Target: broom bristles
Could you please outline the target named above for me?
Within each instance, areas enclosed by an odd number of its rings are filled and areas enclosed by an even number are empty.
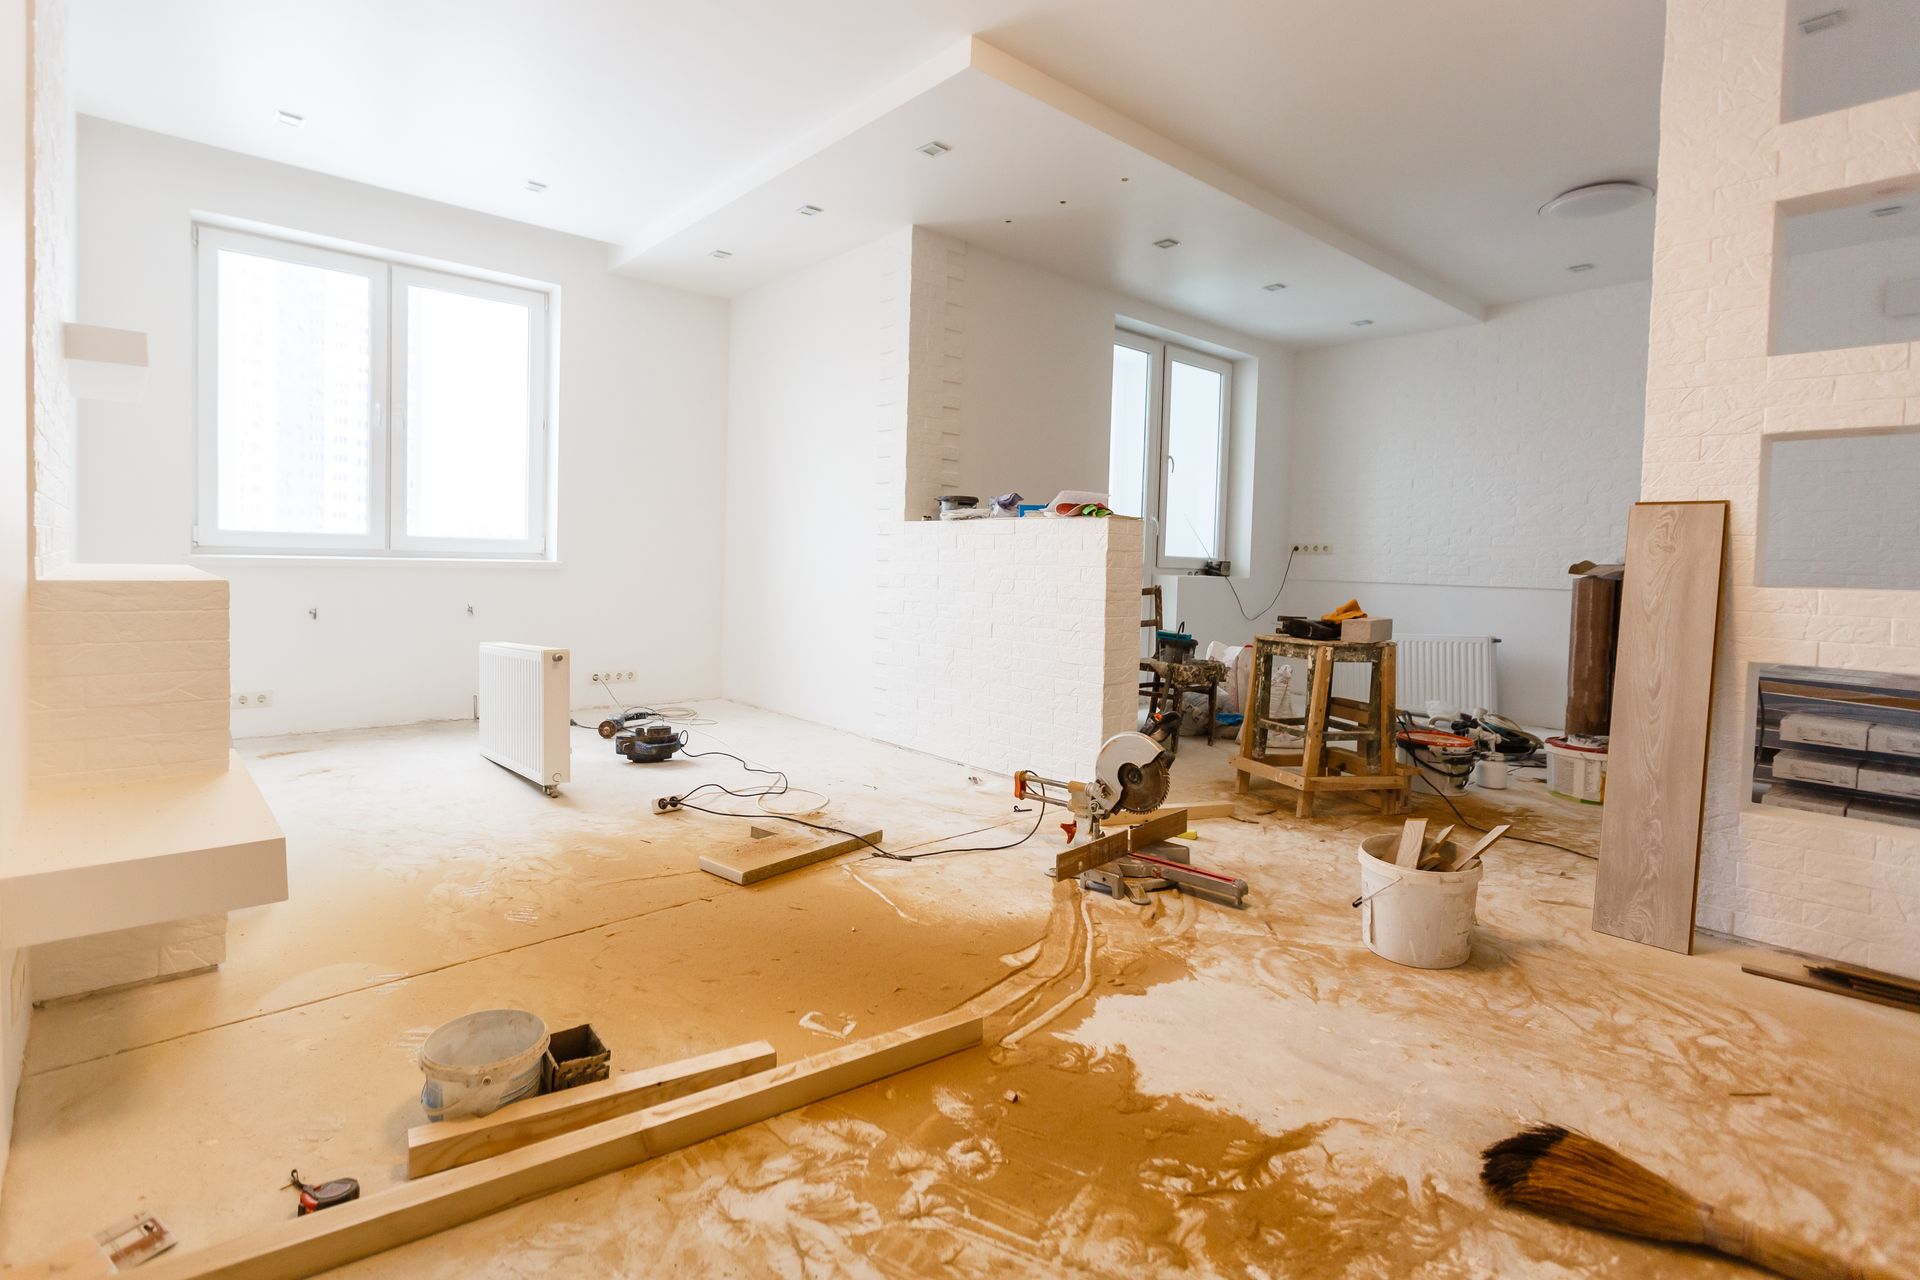
[[[1499,1202],[1584,1226],[1648,1238],[1688,1244],[1707,1244],[1708,1207],[1684,1190],[1609,1147],[1586,1136],[1555,1125],[1539,1125],[1485,1148],[1481,1180]]]

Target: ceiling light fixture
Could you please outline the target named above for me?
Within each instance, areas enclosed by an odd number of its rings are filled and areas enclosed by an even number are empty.
[[[799,207],[797,211],[801,216],[810,217],[816,216],[823,212],[822,208],[818,206],[810,204],[806,204]]]
[[[1591,271],[1595,269],[1595,264],[1590,262],[1571,264],[1567,269],[1570,273],[1582,273]]]
[[[1155,247],[1162,249],[1169,249],[1178,245],[1180,241],[1173,238],[1163,238],[1153,242]]]
[[[1906,204],[1894,204],[1875,208],[1870,211],[1872,216],[1877,218],[1893,216],[1903,212],[1908,208]]]
[[[1264,291],[1275,292],[1284,290],[1288,287],[1285,283],[1277,282],[1273,282],[1263,286]]]
[[[1367,327],[1373,325],[1374,321],[1371,319],[1359,319],[1351,322],[1353,327]]]
[[[302,115],[288,110],[282,109],[275,112],[275,120],[284,126],[295,128],[303,126],[306,118]]]
[[[1560,193],[1538,208],[1538,216],[1572,219],[1582,219],[1607,215],[1633,207],[1651,198],[1654,192],[1645,184],[1624,180],[1612,180],[1580,186]]]
[[[916,148],[921,153],[931,157],[939,157],[952,149],[947,145],[938,141],[930,141]]]
[[[538,180],[528,179],[525,183],[525,189],[530,192],[536,194],[541,193],[547,190],[547,184]]]
[[[734,255],[729,251],[718,249],[710,251],[710,256],[717,259],[724,259],[729,258]]]
[[[1836,9],[1800,20],[1797,24],[1803,36],[1809,36],[1839,25],[1846,17],[1846,9]]]

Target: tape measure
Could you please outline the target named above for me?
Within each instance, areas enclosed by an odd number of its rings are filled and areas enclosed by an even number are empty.
[[[360,1191],[359,1183],[354,1178],[338,1178],[314,1185],[301,1182],[297,1169],[290,1172],[289,1186],[297,1188],[300,1193],[296,1216],[302,1216],[358,1199]]]

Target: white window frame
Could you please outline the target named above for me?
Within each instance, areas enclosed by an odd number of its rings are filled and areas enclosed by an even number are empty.
[[[1150,357],[1147,436],[1143,453],[1142,511],[1153,523],[1153,567],[1167,571],[1199,569],[1208,558],[1170,555],[1166,550],[1166,479],[1172,462],[1167,452],[1166,423],[1170,378],[1167,367],[1175,361],[1219,373],[1223,379],[1220,417],[1216,441],[1219,459],[1218,486],[1212,542],[1217,552],[1212,559],[1224,559],[1228,486],[1229,438],[1233,399],[1233,362],[1183,346],[1123,329],[1115,329],[1114,344],[1145,353]]]
[[[201,554],[268,554],[382,558],[547,559],[550,545],[550,292],[213,224],[194,225],[197,260],[198,491],[193,550]],[[369,528],[364,534],[286,533],[221,528],[218,523],[218,256],[221,249],[365,276],[369,281]],[[528,536],[523,539],[461,539],[412,536],[406,533],[407,460],[404,380],[408,284],[525,305],[528,309]]]

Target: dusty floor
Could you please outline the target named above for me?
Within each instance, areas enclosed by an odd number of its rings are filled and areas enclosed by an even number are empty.
[[[631,767],[576,730],[573,785],[554,802],[475,756],[471,723],[244,742],[242,748],[290,836],[292,900],[233,916],[229,961],[218,973],[49,1007],[35,1014],[0,1220],[0,1255],[19,1262],[141,1206],[157,1212],[191,1248],[289,1216],[285,1173],[357,1176],[371,1193],[403,1176],[403,1130],[420,1119],[415,1051],[432,1026],[474,1008],[521,1005],[559,1026],[591,1018],[624,1070],[745,1040],[768,1038],[786,1059],[972,1002],[988,1014],[989,1046],[346,1268],[351,1277],[723,1275],[1532,1276],[1735,1274],[1728,1264],[1556,1226],[1489,1207],[1475,1181],[1479,1148],[1540,1118],[1588,1130],[1723,1203],[1867,1259],[1911,1270],[1920,1256],[1920,1018],[1742,975],[1725,946],[1682,958],[1589,932],[1593,863],[1555,849],[1509,842],[1488,857],[1471,963],[1445,973],[1402,969],[1364,951],[1355,910],[1357,839],[1386,825],[1362,806],[1331,801],[1313,823],[1267,815],[1278,793],[1260,785],[1234,819],[1199,823],[1194,861],[1236,871],[1254,886],[1244,912],[1165,895],[1143,910],[1053,884],[1036,869],[1061,843],[1051,816],[1024,847],[903,864],[856,857],[742,890],[694,869],[701,850],[744,837],[745,823],[694,814],[653,816],[651,799],[705,779],[740,786],[746,775],[725,759]],[[826,820],[878,822],[895,850],[990,823],[1023,833],[1004,779],[721,702],[694,745],[737,749],[833,797]],[[1598,817],[1528,782],[1461,801],[1469,818],[1591,850]],[[1227,796],[1227,748],[1188,740],[1174,775],[1177,799]]]

